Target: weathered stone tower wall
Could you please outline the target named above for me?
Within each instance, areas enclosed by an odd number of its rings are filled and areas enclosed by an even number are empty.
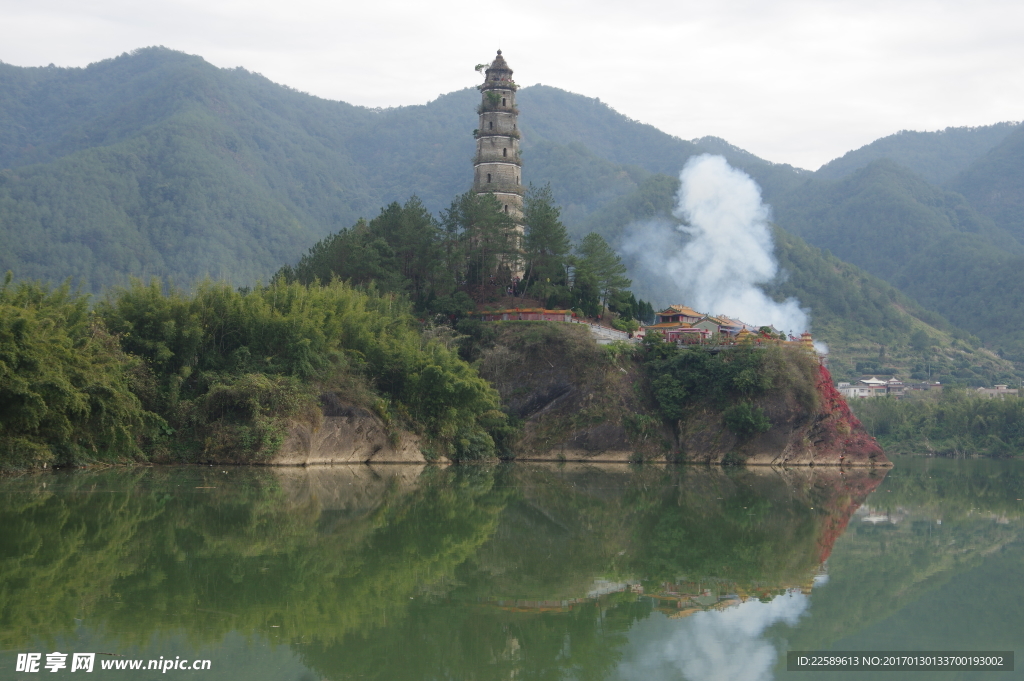
[[[479,112],[479,126],[476,133],[477,150],[474,162],[474,181],[473,190],[478,193],[493,193],[505,211],[511,215],[517,224],[521,225],[524,188],[521,179],[521,162],[519,148],[520,137],[517,125],[518,112],[515,101],[517,86],[512,79],[512,72],[499,50],[496,57],[485,73],[485,82],[479,86],[482,96]]]

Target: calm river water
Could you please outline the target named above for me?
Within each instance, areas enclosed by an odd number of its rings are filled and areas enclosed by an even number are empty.
[[[644,466],[529,465],[436,468],[409,466],[273,469],[206,467],[63,472],[0,481],[0,679],[76,678],[310,681],[354,679],[402,680],[581,679],[639,680],[908,679],[906,672],[787,671],[787,651],[1024,651],[1024,462],[899,459],[891,472]],[[910,679],[1024,679],[1024,672],[912,672]]]

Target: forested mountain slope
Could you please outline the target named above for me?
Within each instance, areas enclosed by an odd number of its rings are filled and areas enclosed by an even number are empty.
[[[1024,126],[1018,126],[1012,133],[1005,137],[1003,141],[949,182],[948,186],[966,197],[978,211],[989,217],[998,225],[1012,234],[1024,245]]]
[[[1008,356],[1024,359],[1024,341],[1018,331],[1024,323],[1024,286],[1016,274],[1024,264],[1024,249],[1013,235],[976,210],[962,195],[925,182],[920,176],[888,159],[882,159],[835,181],[816,177],[778,200],[773,207],[779,224],[817,246],[885,280],[930,309],[944,316],[951,324],[965,328]]]
[[[836,179],[847,176],[877,160],[888,159],[913,171],[929,182],[939,184],[947,182],[1000,144],[1013,132],[1022,128],[1019,123],[1003,122],[988,126],[949,128],[936,132],[901,131],[877,140],[827,163],[816,171],[816,176],[829,179]]]
[[[323,237],[375,213],[385,204],[417,194],[428,209],[436,213],[470,185],[477,92],[472,88],[442,96],[427,105],[375,110],[320,99],[275,84],[242,69],[220,70],[198,58],[162,48],[148,48],[79,69],[0,67],[0,147],[0,236],[7,247],[0,254],[0,269],[13,269],[19,277],[61,280],[71,275],[94,291],[124,280],[125,274],[167,276],[184,283],[208,274],[242,284],[268,275]],[[606,203],[635,190],[652,172],[678,172],[688,156],[713,147],[753,174],[768,189],[787,187],[799,173],[790,167],[771,164],[716,140],[688,143],[628,119],[595,100],[542,86],[520,91],[527,182],[551,184],[569,225],[578,224]]]

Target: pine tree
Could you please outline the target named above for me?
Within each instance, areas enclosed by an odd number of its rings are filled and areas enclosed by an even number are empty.
[[[606,306],[610,296],[619,291],[628,288],[632,282],[624,276],[627,270],[619,257],[601,236],[595,233],[589,233],[577,247],[577,253],[579,257],[577,268],[579,273],[587,274],[595,278],[602,300],[602,305]]]

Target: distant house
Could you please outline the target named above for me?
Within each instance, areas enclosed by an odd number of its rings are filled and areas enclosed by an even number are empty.
[[[871,388],[861,384],[852,385],[848,382],[840,382],[836,388],[847,400],[852,399],[869,398],[875,396]]]
[[[720,333],[728,333],[730,332],[723,329],[732,327],[726,327],[724,320],[710,315],[706,315],[697,322],[693,324],[693,327],[703,329],[707,331],[711,334]],[[738,328],[735,332],[738,333]],[[734,333],[729,335],[735,335]]]
[[[909,383],[904,386],[905,391],[928,391],[932,390],[941,391],[943,387],[940,382],[926,382]]]
[[[904,395],[904,383],[895,377],[893,377],[886,382],[886,394],[898,398],[902,398]]]
[[[1016,389],[1009,389],[1007,385],[1000,384],[993,387],[995,388],[978,388],[977,393],[981,396],[991,398],[1003,398],[1007,396],[1017,396],[1020,390]]]
[[[889,396],[899,398],[903,397],[903,383],[894,377],[885,381],[873,376],[868,378],[862,378],[857,383],[852,385],[848,382],[840,382],[837,386],[837,390],[845,397],[849,399],[858,399]]]
[[[694,328],[694,324],[705,316],[688,307],[681,305],[672,305],[656,314],[656,323],[644,327],[642,331],[643,335],[653,332],[658,332],[667,342],[686,343],[698,343],[708,338],[713,333],[704,328]]]

